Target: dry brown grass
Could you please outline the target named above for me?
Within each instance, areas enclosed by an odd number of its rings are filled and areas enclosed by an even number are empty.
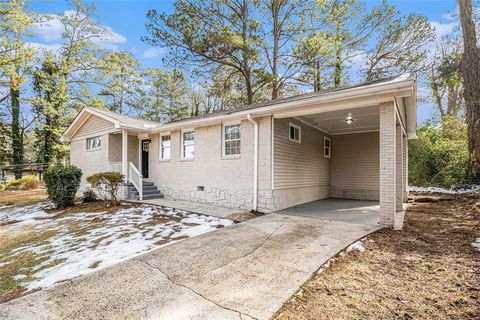
[[[383,230],[369,237],[370,240],[365,243],[366,251],[362,253],[353,253],[337,259],[326,271],[314,277],[303,286],[303,294],[297,295],[282,308],[275,318],[279,320],[292,319],[480,319],[480,253],[473,249],[470,243],[480,236],[480,212],[475,204],[479,200],[472,196],[439,196],[431,202],[427,201],[412,203],[406,214],[406,221],[403,232]]]
[[[14,256],[9,255],[10,251],[13,249],[31,245],[32,244],[46,244],[48,239],[55,235],[56,232],[51,230],[38,231],[31,229],[21,233],[9,233],[5,232],[0,234],[0,303],[4,302],[19,296],[27,290],[21,286],[20,281],[14,279],[14,276],[19,274],[19,270],[30,270],[32,267],[36,266],[49,259],[49,255],[38,255],[31,252],[24,252]],[[27,277],[24,279],[31,279],[31,273],[27,271],[23,274]],[[55,264],[49,264],[50,267],[62,261],[55,261]]]
[[[40,188],[41,189],[26,190],[4,191],[0,191],[0,205],[23,205],[30,204],[35,202],[44,201],[47,199],[46,189]]]

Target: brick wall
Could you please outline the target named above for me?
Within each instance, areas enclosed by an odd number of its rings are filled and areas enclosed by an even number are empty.
[[[386,104],[382,104],[379,108],[380,114],[380,190],[380,212],[379,221],[381,226],[388,227],[393,227],[394,221],[394,215],[396,207],[395,184],[396,186],[395,180],[396,159],[395,155],[396,135],[396,117],[393,103]]]

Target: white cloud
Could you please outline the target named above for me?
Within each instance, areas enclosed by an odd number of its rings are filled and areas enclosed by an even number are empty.
[[[431,26],[435,29],[435,33],[437,41],[441,39],[443,37],[453,33],[458,26],[458,21],[451,22],[445,23],[434,21],[430,21]]]
[[[34,35],[47,42],[50,42],[60,40],[62,35],[63,29],[63,25],[59,18],[59,16],[54,14],[47,14],[42,17],[43,21],[35,23],[30,26],[31,31]]]
[[[150,48],[146,50],[145,50],[143,54],[143,57],[146,58],[157,58],[163,55],[165,51],[165,49],[163,48]]]
[[[455,13],[449,12],[450,13],[443,14],[442,17],[444,20],[450,21],[455,20],[457,19],[457,15]]]
[[[105,49],[116,50],[119,48],[119,45],[127,42],[127,38],[124,36],[120,34],[115,32],[109,27],[103,26],[107,30],[107,34],[103,37],[99,38],[93,40],[94,43],[101,47]]]
[[[38,54],[42,54],[44,51],[48,51],[52,53],[57,54],[60,52],[61,48],[61,44],[57,43],[51,44],[46,44],[35,42],[28,42],[27,41],[26,46],[33,49],[37,51]]]
[[[346,59],[346,63],[349,69],[349,73],[352,78],[354,78],[360,74],[362,73],[362,69],[364,69],[367,63],[367,55],[365,51],[361,50],[355,50],[348,53],[348,57]]]
[[[33,24],[30,29],[34,36],[48,43],[55,42],[60,42],[62,39],[62,34],[64,31],[64,27],[60,15],[52,14],[46,14],[42,16],[42,21]],[[120,44],[126,43],[127,41],[126,37],[118,33],[113,31],[111,27],[101,25],[101,27],[105,28],[106,32],[105,36],[93,40],[94,43],[103,48],[113,50],[117,50]],[[71,16],[75,14],[75,11],[70,10],[66,10],[63,16]]]

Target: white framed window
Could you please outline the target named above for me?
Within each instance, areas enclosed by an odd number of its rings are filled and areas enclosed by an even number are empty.
[[[160,155],[159,155],[161,160],[169,160],[171,156],[171,137],[168,133],[168,135],[161,135],[160,138]]]
[[[100,136],[96,136],[98,137],[87,138],[86,141],[86,149],[87,151],[91,151],[100,149],[101,145],[101,140]]]
[[[240,155],[241,151],[241,124],[233,124],[231,125],[225,125],[223,132],[223,156],[233,156]]]
[[[182,139],[181,143],[182,147],[182,158],[185,159],[193,159],[194,157],[195,143],[194,139],[195,135],[195,131],[184,131],[186,132],[182,132]]]
[[[289,140],[292,141],[299,143],[301,143],[301,127],[292,123],[289,123]]]
[[[326,158],[330,158],[331,156],[331,139],[327,137],[324,137],[324,157]]]

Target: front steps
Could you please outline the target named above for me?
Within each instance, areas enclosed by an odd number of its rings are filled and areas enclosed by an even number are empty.
[[[143,200],[154,199],[163,198],[164,196],[158,189],[153,182],[151,182],[143,181]],[[127,183],[126,185],[128,188],[128,200],[139,200],[139,193],[132,183]]]

